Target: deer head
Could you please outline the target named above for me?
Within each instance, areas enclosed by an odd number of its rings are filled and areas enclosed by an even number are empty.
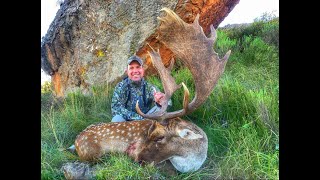
[[[161,122],[157,122],[149,129],[146,140],[145,142],[141,144],[140,151],[137,155],[135,160],[143,165],[146,162],[157,164],[162,162],[166,160],[170,160],[175,169],[181,172],[189,172],[198,170],[201,166],[205,160],[207,156],[208,140],[206,135],[204,131],[200,128],[194,124],[188,121],[183,120],[179,118],[175,118],[171,119],[166,119]]]
[[[181,85],[177,85],[174,79],[170,74],[169,70],[166,69],[161,60],[160,54],[154,50],[148,52],[154,65],[158,72],[164,88],[165,98],[161,105],[161,109],[158,113],[152,114],[144,114],[140,109],[137,101],[136,108],[137,112],[142,116],[146,118],[158,120],[171,119],[169,118],[179,117],[192,112],[202,104],[208,97],[212,91],[224,70],[226,62],[231,52],[230,49],[222,59],[219,58],[217,53],[212,48],[217,37],[217,33],[212,25],[210,26],[211,30],[211,37],[207,38],[204,33],[202,28],[199,24],[199,13],[192,24],[187,24],[177,15],[171,10],[167,8],[161,9],[166,12],[166,16],[157,18],[162,22],[160,23],[158,37],[159,41],[165,44],[189,69],[194,79],[195,89],[195,97],[189,104],[189,92],[183,82],[184,92],[183,109],[172,112],[165,112],[168,106],[168,102],[174,92],[181,87]]]

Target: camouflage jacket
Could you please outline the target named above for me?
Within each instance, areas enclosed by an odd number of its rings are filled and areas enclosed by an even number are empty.
[[[121,115],[124,119],[129,120],[139,120],[144,118],[138,114],[135,109],[136,101],[139,100],[139,106],[143,113],[147,113],[152,107],[156,105],[154,98],[154,87],[158,91],[160,90],[150,83],[149,83],[143,79],[138,83],[131,80],[129,78],[125,78],[120,82],[116,85],[112,99],[111,108],[112,112],[112,116]]]

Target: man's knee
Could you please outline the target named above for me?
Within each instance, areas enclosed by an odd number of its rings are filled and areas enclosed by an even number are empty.
[[[115,115],[112,119],[111,123],[112,122],[122,122],[126,121],[123,117],[119,115]]]

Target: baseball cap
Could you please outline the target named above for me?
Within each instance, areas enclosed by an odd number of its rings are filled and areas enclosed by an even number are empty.
[[[143,66],[143,62],[142,61],[138,56],[135,55],[131,56],[128,60],[128,64],[127,62],[128,66],[132,61],[136,61],[142,66]]]

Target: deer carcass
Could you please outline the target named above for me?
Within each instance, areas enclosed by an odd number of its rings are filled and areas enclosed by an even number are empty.
[[[140,111],[137,101],[136,109],[139,114],[145,118],[145,120],[113,123],[101,123],[92,125],[87,128],[77,136],[75,143],[76,150],[81,160],[94,160],[109,152],[119,152],[126,153],[137,162],[149,162],[160,163],[168,159],[179,172],[188,172],[198,170],[205,160],[207,156],[208,140],[204,131],[193,123],[179,118],[184,115],[192,112],[202,104],[210,94],[224,70],[225,64],[230,54],[229,50],[221,60],[213,50],[213,45],[216,38],[216,30],[211,25],[211,37],[207,38],[198,22],[199,14],[196,18],[193,24],[187,24],[170,9],[164,8],[166,14],[164,17],[158,18],[161,22],[159,28],[159,33],[157,38],[169,48],[190,70],[193,77],[196,91],[194,99],[189,103],[189,91],[183,83],[184,90],[183,109],[173,112],[166,112],[168,99],[169,100],[174,92],[182,86],[176,84],[174,79],[170,74],[169,70],[163,66],[159,52],[152,50],[149,54],[155,67],[158,71],[164,88],[165,99],[161,104],[161,110],[155,114],[144,114]]]

